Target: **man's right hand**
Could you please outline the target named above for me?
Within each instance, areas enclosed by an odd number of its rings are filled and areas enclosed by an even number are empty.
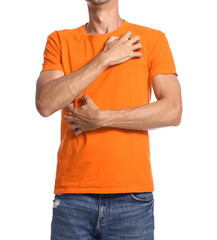
[[[110,36],[108,40],[106,41],[105,46],[102,52],[104,54],[106,63],[110,66],[111,66],[122,63],[134,57],[141,57],[143,53],[139,52],[134,52],[133,50],[139,49],[143,48],[140,42],[140,37],[137,35],[133,37],[131,31],[128,31],[120,38],[114,36]],[[135,43],[134,45],[132,44]]]

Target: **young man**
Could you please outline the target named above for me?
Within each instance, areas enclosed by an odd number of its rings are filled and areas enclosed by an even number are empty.
[[[114,240],[154,240],[154,199],[153,194],[154,188],[151,168],[148,130],[168,126],[176,126],[180,124],[182,111],[181,90],[173,57],[166,36],[162,31],[131,23],[119,17],[118,0],[86,0],[89,13],[89,22],[77,28],[54,31],[48,36],[44,52],[44,64],[37,82],[36,95],[36,108],[42,116],[47,117],[61,109],[61,142],[58,152],[58,159],[55,184],[53,206],[53,216],[51,226],[51,240],[93,239]],[[155,103],[150,103],[152,86],[157,99]]]

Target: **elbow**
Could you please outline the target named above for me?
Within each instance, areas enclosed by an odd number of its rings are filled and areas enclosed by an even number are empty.
[[[172,122],[172,126],[179,126],[181,122],[182,114],[182,107],[177,107],[173,112]]]
[[[52,113],[47,106],[48,105],[43,102],[43,101],[36,97],[35,103],[36,107],[37,110],[42,117],[49,117]]]
[[[42,117],[49,117],[51,114],[46,107],[41,106],[40,104],[36,104],[36,108],[39,113]]]

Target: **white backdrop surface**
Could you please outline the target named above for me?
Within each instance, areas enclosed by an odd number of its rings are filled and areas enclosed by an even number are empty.
[[[177,127],[169,127],[149,130],[151,153],[151,159],[155,188],[154,194],[155,202],[155,240],[162,240],[217,240],[216,228],[217,222],[217,166],[217,147],[216,136],[217,132],[216,101],[216,68],[217,42],[215,1],[185,0],[181,1],[167,0],[161,1],[131,0],[119,0],[119,7],[120,16],[130,22],[161,30],[166,34],[173,54],[182,91],[183,107],[182,123]],[[9,1],[1,3],[1,36],[0,40],[1,64],[1,123],[0,128],[1,140],[0,177],[0,215],[1,225],[0,238],[6,240],[12,239],[33,240],[47,240],[50,236],[50,225],[52,214],[52,204],[57,158],[57,153],[60,142],[60,111],[44,119],[37,111],[35,105],[35,87],[43,62],[43,53],[47,36],[54,30],[69,28],[75,28],[88,22],[88,12],[85,0],[45,1],[22,1]],[[157,100],[152,91],[152,102]]]

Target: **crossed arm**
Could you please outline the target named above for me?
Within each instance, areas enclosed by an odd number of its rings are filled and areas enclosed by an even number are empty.
[[[152,103],[130,108],[121,109],[115,110],[102,110],[98,108],[92,100],[86,95],[82,96],[85,104],[80,108],[73,108],[73,104],[70,104],[66,109],[71,113],[64,115],[64,121],[71,121],[69,127],[72,131],[73,129],[76,136],[80,135],[83,131],[90,131],[96,129],[100,127],[109,127],[129,129],[138,130],[145,130],[169,126],[175,126],[179,125],[181,120],[182,110],[181,88],[178,80],[175,74],[161,74],[156,76],[152,80],[154,93],[156,97],[157,101]]]
[[[175,75],[176,74],[164,74],[162,75],[158,75],[153,78],[153,88],[157,101],[147,104],[141,106],[123,109],[117,110],[103,110],[101,117],[102,126],[116,127],[128,129],[141,130],[145,130],[162,127],[169,126],[176,126],[180,124],[181,118],[182,109],[181,96],[181,92],[180,85]]]
[[[108,39],[102,52],[101,52],[89,62],[78,70],[66,75],[61,70],[53,70],[41,72],[36,85],[36,108],[42,116],[46,117],[61,109],[65,108],[70,112],[64,116],[64,121],[70,121],[69,129],[74,130],[75,135],[79,135],[85,131],[90,131],[102,127],[109,127],[130,129],[137,130],[145,130],[168,126],[176,126],[180,124],[182,111],[181,89],[177,78],[175,74],[160,74],[152,78],[152,85],[157,101],[152,103],[130,108],[114,110],[102,110],[85,94],[82,98],[85,104],[78,108],[74,108],[72,101],[84,91],[106,68],[126,61],[132,58],[142,56],[141,52],[134,52],[135,49],[140,49],[142,46],[138,35],[132,37],[132,32],[128,31],[122,37],[117,39],[112,36]]]
[[[85,104],[78,108],[74,108],[72,101],[107,67],[103,63],[104,55],[99,55],[86,65],[78,70],[65,76],[63,72],[59,70],[44,71],[37,80],[36,99],[36,106],[41,115],[46,117],[60,109],[66,108],[69,112],[63,119],[70,122],[69,127],[70,130],[74,130],[74,134],[77,136],[86,131],[91,131],[101,127],[109,127],[139,130],[145,130],[168,126],[176,126],[180,124],[182,112],[181,87],[175,74],[160,74],[152,78],[152,85],[157,101],[152,103],[130,108],[114,110],[102,110],[85,94],[82,98]]]

